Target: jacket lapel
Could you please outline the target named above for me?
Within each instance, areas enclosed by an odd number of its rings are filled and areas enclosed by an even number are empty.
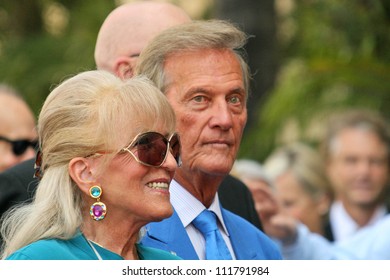
[[[170,218],[165,219],[161,222],[157,222],[149,223],[146,227],[147,232],[145,238],[151,239],[150,243],[154,243],[158,244],[158,247],[166,251],[173,253],[182,258],[186,260],[195,260],[199,259],[194,249],[186,231],[177,214],[175,210],[173,214]],[[146,244],[150,246],[148,241]]]
[[[241,228],[237,227],[237,224],[231,219],[231,215],[228,214],[227,210],[221,208],[222,213],[225,224],[230,236],[230,240],[237,260],[246,260],[257,259],[258,253],[254,250],[253,243],[251,239],[247,237],[245,231]]]

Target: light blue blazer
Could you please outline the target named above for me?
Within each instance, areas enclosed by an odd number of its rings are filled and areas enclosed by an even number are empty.
[[[281,254],[276,244],[266,235],[254,226],[242,218],[225,209],[222,208],[222,214],[225,224],[230,235],[231,242],[235,255],[238,260],[265,260],[282,259]],[[179,217],[175,210],[172,216],[160,222],[149,223],[146,227],[146,233],[141,242],[141,244],[174,253],[185,260],[199,260],[198,256]]]

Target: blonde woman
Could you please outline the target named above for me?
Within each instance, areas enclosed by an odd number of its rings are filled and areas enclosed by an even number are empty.
[[[330,186],[325,172],[324,165],[320,156],[316,150],[303,143],[293,143],[279,148],[268,157],[264,164],[265,171],[273,182],[275,194],[280,203],[282,211],[300,221],[308,227],[311,231],[325,236],[324,225],[332,198]]]
[[[40,260],[57,259],[107,259],[111,260],[134,259],[179,259],[170,253],[138,244],[141,227],[152,221],[159,221],[170,216],[173,212],[169,199],[169,186],[176,168],[180,161],[180,142],[175,130],[175,115],[163,94],[145,78],[139,77],[124,81],[104,71],[88,71],[77,75],[65,81],[52,91],[46,100],[39,115],[38,128],[41,152],[37,164],[41,178],[33,203],[15,209],[7,214],[1,229],[5,244],[2,257],[8,259]]]

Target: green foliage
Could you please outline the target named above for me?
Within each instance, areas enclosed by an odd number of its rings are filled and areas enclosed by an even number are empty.
[[[388,80],[390,76],[390,30],[389,26],[390,17],[381,1],[358,1],[319,0],[315,1],[297,1],[295,9],[290,15],[288,19],[293,22],[296,28],[291,40],[282,46],[285,56],[275,87],[264,103],[256,128],[246,133],[240,152],[240,157],[248,157],[263,161],[276,146],[299,139],[315,145],[320,141],[324,122],[329,114],[336,110],[352,107],[369,108],[381,112],[386,118],[390,119],[390,84]]]
[[[277,145],[298,139],[302,139],[315,145],[321,137],[321,125],[331,111],[340,110],[346,107],[365,107],[380,111],[390,120],[390,84],[388,80],[390,76],[390,5],[388,0],[291,0],[294,6],[290,13],[280,16],[279,30],[283,29],[287,22],[290,26],[287,38],[281,38],[280,45],[281,69],[274,88],[261,105],[257,126],[245,132],[239,157],[249,157],[262,161]],[[6,82],[15,87],[21,92],[37,114],[50,89],[66,77],[82,71],[95,68],[93,56],[95,42],[98,31],[107,14],[116,6],[115,1],[78,0],[30,0],[26,1],[2,0],[0,7],[0,82]],[[46,26],[44,18],[52,7],[57,7],[64,14],[65,24],[57,33]]]
[[[8,83],[18,89],[37,114],[45,98],[52,88],[67,76],[75,74],[81,71],[95,68],[93,53],[98,30],[106,16],[115,6],[113,1],[96,1],[92,0],[74,1],[62,1],[64,6],[54,1],[38,1],[34,0],[41,9],[42,17],[49,5],[55,4],[62,8],[67,23],[63,31],[58,34],[52,34],[43,26],[39,28],[40,32],[30,33],[21,38],[17,33],[3,32],[5,28],[10,28],[6,24],[2,27],[0,41],[0,81]],[[9,2],[4,13],[14,11],[17,5],[12,6],[13,2]],[[8,14],[8,18],[12,18],[13,14]]]

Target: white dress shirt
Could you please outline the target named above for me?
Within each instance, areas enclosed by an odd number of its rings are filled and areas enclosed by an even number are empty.
[[[329,214],[330,221],[335,242],[336,241],[342,241],[347,239],[354,235],[358,230],[362,229],[349,214],[348,214],[343,205],[341,201],[335,201],[331,206]],[[385,217],[387,213],[386,207],[383,205],[379,206],[374,214],[366,226],[369,226],[373,225]]]
[[[302,223],[298,227],[297,238],[294,244],[286,246],[279,244],[281,246],[283,257],[289,260],[307,260],[311,259],[318,260],[341,259],[383,260],[390,260],[390,234],[390,213],[373,225],[364,227],[351,237],[345,240],[336,242],[330,242],[326,239],[318,234],[312,233]]]
[[[200,260],[205,260],[205,240],[203,236],[192,224],[192,222],[202,211],[206,209],[204,205],[176,181],[174,179],[170,185],[170,200],[182,223],[189,237]],[[218,194],[216,194],[212,203],[208,209],[216,214],[218,221],[218,227],[231,254],[233,259],[236,259],[229,237],[229,234],[224,223],[221,211],[221,207],[219,201]]]

